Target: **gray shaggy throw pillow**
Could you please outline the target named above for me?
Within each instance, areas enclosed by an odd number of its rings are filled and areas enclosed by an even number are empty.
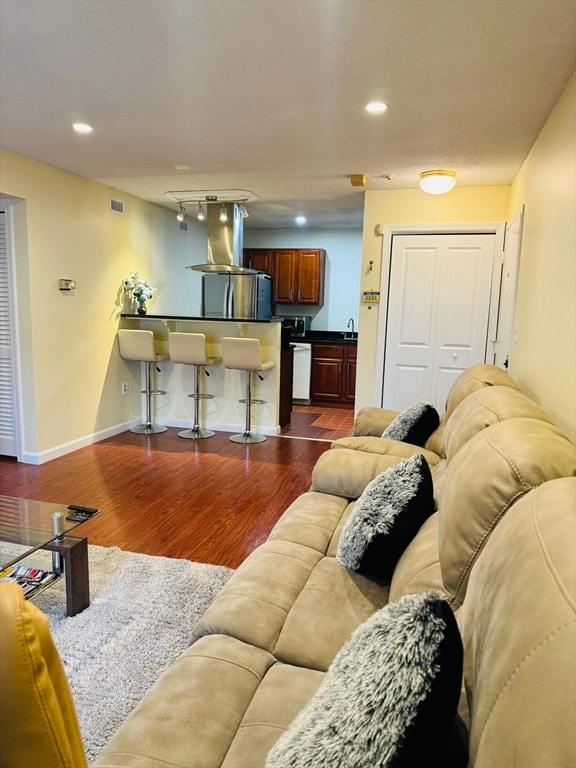
[[[433,484],[429,466],[420,453],[384,471],[368,484],[358,500],[342,531],[336,555],[339,562],[347,568],[379,579],[390,580],[396,563],[424,522],[434,511]]]
[[[382,433],[382,438],[393,439],[422,447],[433,432],[438,428],[440,421],[439,414],[431,403],[419,401],[401,412]]]
[[[432,591],[421,595],[408,595],[378,611],[356,630],[337,655],[315,695],[276,743],[268,755],[266,768],[414,768],[418,766],[453,765],[452,736],[462,677],[462,643],[453,613],[440,592]]]

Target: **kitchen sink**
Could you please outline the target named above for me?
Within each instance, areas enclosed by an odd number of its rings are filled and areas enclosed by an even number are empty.
[[[356,342],[358,334],[347,331],[308,331],[306,334],[306,340],[312,342],[316,341],[321,342],[337,342],[341,341],[350,342]]]

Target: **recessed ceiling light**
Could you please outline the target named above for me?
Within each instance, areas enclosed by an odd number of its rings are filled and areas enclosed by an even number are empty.
[[[90,134],[93,130],[92,126],[88,125],[89,124],[77,122],[72,125],[74,131],[80,134]]]
[[[306,217],[302,215],[298,215],[295,219],[295,223],[300,226],[306,224],[307,219],[306,218]]]
[[[369,103],[365,106],[365,110],[370,113],[375,114],[380,114],[388,110],[388,106],[386,103],[379,101],[374,101]]]

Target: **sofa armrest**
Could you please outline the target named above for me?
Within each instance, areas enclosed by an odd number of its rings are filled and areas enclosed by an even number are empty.
[[[313,470],[311,491],[330,494],[350,499],[357,499],[362,493],[369,482],[386,470],[409,457],[375,453],[347,448],[341,448],[337,450],[329,450],[320,456]],[[423,453],[423,449],[412,446],[408,446],[413,449],[411,455],[418,453]]]
[[[400,441],[385,438],[369,436],[352,436],[350,437],[340,438],[332,442],[332,449],[348,449],[382,455],[389,455],[397,457],[400,460],[411,457],[418,452],[423,455],[430,467],[435,466],[441,460],[439,455],[431,450]]]
[[[361,409],[356,416],[353,427],[352,435],[357,436],[371,436],[380,437],[384,431],[399,414],[399,411],[385,409],[377,407],[372,407],[368,406]]]

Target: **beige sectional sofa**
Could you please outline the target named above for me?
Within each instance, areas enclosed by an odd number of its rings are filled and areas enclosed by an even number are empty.
[[[474,366],[453,384],[443,419],[424,449],[378,437],[396,414],[374,408],[359,412],[352,437],[335,442],[314,468],[311,490],[295,500],[275,526],[267,541],[250,554],[191,633],[191,647],[163,674],[97,759],[95,766],[151,768],[257,768],[265,765],[269,750],[315,694],[333,660],[352,633],[380,608],[407,595],[439,589],[447,596],[456,616],[464,648],[464,673],[457,725],[469,748],[469,767],[566,768],[575,765],[576,682],[574,633],[576,448],[539,406],[526,398],[506,373],[491,366]],[[398,561],[389,585],[343,567],[335,556],[341,531],[366,485],[378,474],[415,453],[422,453],[431,467],[436,511],[427,519]]]

